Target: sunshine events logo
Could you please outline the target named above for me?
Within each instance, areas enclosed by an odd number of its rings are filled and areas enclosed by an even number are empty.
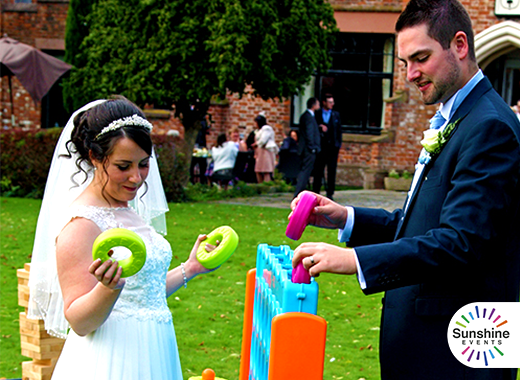
[[[448,342],[453,355],[464,365],[475,368],[520,368],[520,302],[479,302],[469,304],[461,308],[451,319],[448,330]]]

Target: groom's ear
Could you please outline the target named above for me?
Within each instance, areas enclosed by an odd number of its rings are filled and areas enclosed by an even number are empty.
[[[454,52],[460,61],[461,61],[467,58],[469,53],[469,46],[468,39],[466,33],[462,31],[458,31],[453,38],[451,44],[451,48]]]

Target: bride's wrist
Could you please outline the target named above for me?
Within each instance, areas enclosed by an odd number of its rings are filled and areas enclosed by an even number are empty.
[[[197,276],[198,274],[191,262],[188,260],[180,265],[181,269],[181,273],[183,278],[184,286],[186,287],[187,282],[188,282]]]

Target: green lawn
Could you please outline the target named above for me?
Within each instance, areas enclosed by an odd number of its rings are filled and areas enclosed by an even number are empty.
[[[173,266],[185,260],[198,234],[207,233],[220,225],[229,225],[236,230],[240,238],[240,243],[236,252],[219,270],[192,280],[186,289],[182,289],[170,297],[169,303],[173,316],[185,379],[191,376],[199,375],[205,367],[213,368],[218,376],[228,379],[237,379],[239,369],[246,272],[255,266],[257,244],[288,245],[293,249],[298,245],[284,236],[289,210],[233,205],[193,203],[189,204],[170,204],[170,211],[167,215],[168,231],[167,238],[173,249]],[[379,379],[378,349],[379,323],[381,305],[381,294],[368,297],[361,292],[354,276],[323,275],[318,278],[320,289],[318,314],[327,320],[328,324],[324,379]],[[0,314],[0,377],[21,378],[20,362],[28,359],[20,355],[20,345],[18,327],[18,315],[22,308],[17,305],[17,285],[16,270],[30,260],[36,223],[41,202],[37,200],[9,198],[0,198],[0,279],[1,283]],[[336,243],[336,232],[308,227],[300,241],[322,241]]]

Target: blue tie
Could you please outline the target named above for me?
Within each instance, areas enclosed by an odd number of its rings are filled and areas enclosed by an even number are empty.
[[[440,127],[444,124],[446,120],[445,119],[440,112],[441,111],[437,111],[435,115],[430,119],[430,129],[440,129]]]

